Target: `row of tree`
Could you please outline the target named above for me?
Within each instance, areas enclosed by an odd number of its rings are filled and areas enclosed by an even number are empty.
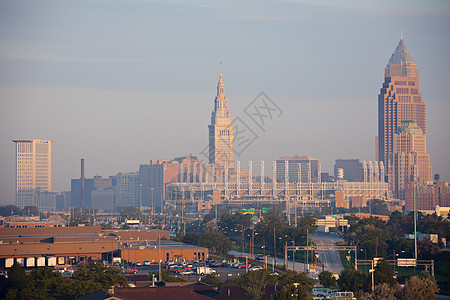
[[[63,277],[60,272],[54,272],[52,268],[48,267],[40,267],[31,271],[28,276],[22,266],[16,262],[8,273],[8,278],[0,277],[0,298],[12,300],[27,299],[74,299],[101,289],[106,289],[112,286],[126,286],[126,280],[125,276],[120,274],[118,269],[105,266],[100,263],[90,263],[80,266],[78,270],[74,272],[72,278]]]
[[[421,276],[414,276],[409,278],[403,287],[399,285],[390,266],[387,261],[383,259],[378,262],[373,275],[373,285],[374,289],[372,292],[372,275],[351,269],[346,269],[342,271],[337,282],[338,287],[343,290],[355,292],[353,293],[362,299],[389,299],[394,300],[398,299],[402,300],[411,299],[420,300],[435,299],[435,295],[438,291],[438,287],[436,282],[427,271],[422,272]]]
[[[5,206],[1,206],[0,209],[0,216],[1,216],[5,217],[14,215],[21,216],[39,216],[40,214],[38,207],[34,206],[26,206],[22,209],[14,205],[7,205]]]
[[[357,245],[359,249],[363,249],[368,260],[374,257],[383,257],[395,253],[411,257],[414,247],[413,241],[405,238],[404,234],[412,234],[414,231],[413,214],[406,215],[398,212],[391,213],[389,221],[385,224],[380,218],[356,219],[349,218],[349,221],[353,223],[349,230],[345,233],[344,237],[347,242],[352,245]],[[450,222],[444,222],[442,217],[439,217],[434,214],[424,216],[418,213],[417,231],[423,233],[438,234],[439,238],[449,237],[450,233]],[[440,248],[444,245],[434,244],[428,240],[419,243],[418,252],[419,259],[430,259],[440,253]]]
[[[311,289],[313,286],[315,281],[302,272],[298,273],[293,271],[286,271],[278,275],[270,273],[268,269],[260,269],[262,270],[252,271],[247,273],[239,277],[235,277],[231,279],[221,280],[214,274],[205,276],[201,281],[212,286],[216,287],[224,285],[238,285],[244,290],[247,298],[250,299],[260,299],[264,296],[266,287],[275,285],[282,286],[282,289],[275,293],[272,297],[274,299],[292,299],[292,294],[297,294],[296,299],[312,299],[311,294]]]

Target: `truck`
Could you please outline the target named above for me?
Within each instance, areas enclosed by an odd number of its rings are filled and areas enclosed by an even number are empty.
[[[121,257],[113,257],[112,261],[113,265],[115,263],[121,264]]]
[[[19,263],[24,267],[25,265],[25,259],[23,258],[16,258],[16,262]]]
[[[55,267],[57,262],[56,259],[56,257],[54,256],[48,256],[47,259],[47,266],[51,267]]]
[[[26,258],[26,266],[27,268],[34,267],[35,267],[35,258],[33,257],[30,257]]]
[[[216,273],[216,270],[213,269],[209,267],[197,267],[197,274],[204,275]]]
[[[45,261],[46,263],[45,257],[37,257],[36,260],[36,266],[39,267],[44,267],[45,265]]]
[[[14,258],[6,258],[5,261],[5,268],[11,268],[13,266],[14,262]]]

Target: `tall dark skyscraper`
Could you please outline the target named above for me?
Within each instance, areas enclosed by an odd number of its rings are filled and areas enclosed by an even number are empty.
[[[419,86],[419,76],[417,67],[411,54],[406,47],[402,38],[391,57],[385,69],[385,79],[378,97],[378,160],[383,161],[387,167],[393,151],[393,144],[394,136],[401,124],[401,121],[410,120],[414,120],[422,131],[426,133],[425,124],[425,104],[423,101]]]

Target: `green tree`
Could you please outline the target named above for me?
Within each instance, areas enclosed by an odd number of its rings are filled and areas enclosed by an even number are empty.
[[[17,215],[21,215],[22,211],[22,209],[14,205],[8,205],[0,207],[0,215],[6,217],[6,216]]]
[[[21,290],[31,286],[32,283],[30,279],[26,274],[24,269],[20,263],[15,262],[12,267],[8,273],[8,285],[10,289]]]
[[[424,240],[419,242],[417,247],[418,251],[418,258],[421,259],[435,259],[437,255],[441,253],[442,251],[438,245],[430,241],[429,239],[425,238]]]
[[[288,300],[295,299],[304,300],[308,300],[312,299],[312,298],[311,294],[307,291],[305,287],[301,285],[297,285],[297,287],[296,288],[294,284],[287,284],[278,292],[271,297],[275,300]]]
[[[245,291],[248,298],[251,299],[261,299],[263,295],[263,288],[270,284],[274,283],[274,279],[267,269],[262,269],[258,270],[249,272],[242,276],[242,287]]]
[[[361,295],[364,289],[366,288],[367,284],[367,275],[359,271],[351,269],[344,269],[340,274],[340,276],[337,282],[339,287],[340,288],[345,291],[351,291],[356,295]]]
[[[317,219],[316,217],[312,216],[304,216],[298,220],[297,226],[306,230],[307,229],[309,230],[309,234],[313,234],[316,231],[317,227],[316,223]]]
[[[285,285],[289,284],[298,283],[305,287],[309,290],[311,289],[315,282],[316,281],[308,277],[308,275],[304,272],[297,272],[290,270],[284,271],[286,272],[281,273],[279,277],[278,278],[278,282],[281,284]]]
[[[397,284],[393,286],[388,285],[390,284],[384,283],[383,283],[376,286],[375,285],[374,292],[372,293],[368,293],[364,295],[361,299],[366,300],[397,300],[401,289],[399,285]]]
[[[428,274],[430,273],[423,271],[420,277],[416,276],[412,276],[412,277],[408,279],[405,285],[400,294],[399,299],[403,300],[412,299],[417,300],[421,300],[436,299],[435,294],[439,291],[436,281]]]
[[[346,241],[353,245],[357,245],[365,250],[367,254],[367,258],[370,259],[374,257],[380,257],[385,256],[388,248],[386,241],[389,236],[389,232],[385,228],[383,224],[379,224],[378,221],[380,219],[370,218],[371,219],[361,220],[355,225],[346,233],[344,237]]]
[[[219,254],[227,254],[231,250],[232,244],[231,240],[222,233],[216,232],[207,232],[202,234],[192,233],[186,233],[186,235],[182,236],[180,240],[181,242],[193,245],[196,245],[208,248],[212,253]]]
[[[377,266],[375,268],[374,277],[374,281],[375,285],[380,285],[378,284],[386,283],[390,285],[390,286],[394,286],[397,282],[393,275],[395,275],[389,264],[385,259],[382,259],[377,262]]]
[[[141,215],[141,210],[140,212],[139,208],[131,206],[126,206],[128,207],[124,207],[120,212],[120,213],[123,218],[130,219],[139,219]]]
[[[225,255],[226,254],[231,250],[232,244],[231,240],[227,238],[224,234],[216,232],[206,232],[201,236],[202,242],[202,244],[213,252],[213,253]]]
[[[219,279],[215,273],[213,274],[209,274],[205,276],[201,279],[201,283],[202,282],[211,286],[216,287],[217,287],[223,284],[223,281]]]
[[[328,271],[323,271],[323,272],[319,274],[319,280],[321,285],[327,288],[334,288],[336,285],[336,280],[332,273]]]
[[[175,276],[174,277],[170,271],[166,269],[162,269],[161,272],[161,278],[163,281],[170,282],[187,282],[187,280],[181,277]],[[152,280],[153,276],[152,277],[152,273],[157,281],[159,278],[159,271],[155,271],[157,272],[149,272],[148,278],[150,279],[148,280]]]
[[[25,216],[39,216],[39,211],[38,207],[34,206],[25,206],[22,211],[22,214]]]
[[[109,288],[112,286],[126,286],[126,277],[120,274],[118,269],[110,267],[105,266],[100,263],[96,263],[90,262],[86,264],[81,266],[73,275],[74,280],[87,281],[91,280],[100,284],[101,288]]]

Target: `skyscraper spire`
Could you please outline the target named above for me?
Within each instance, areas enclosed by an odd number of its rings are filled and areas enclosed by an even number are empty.
[[[209,162],[212,164],[216,164],[232,166],[234,165],[233,131],[234,127],[231,123],[231,118],[229,110],[228,112],[227,99],[225,96],[223,79],[220,71],[217,89],[217,94],[214,101],[214,108],[211,114],[211,123],[209,126]]]

